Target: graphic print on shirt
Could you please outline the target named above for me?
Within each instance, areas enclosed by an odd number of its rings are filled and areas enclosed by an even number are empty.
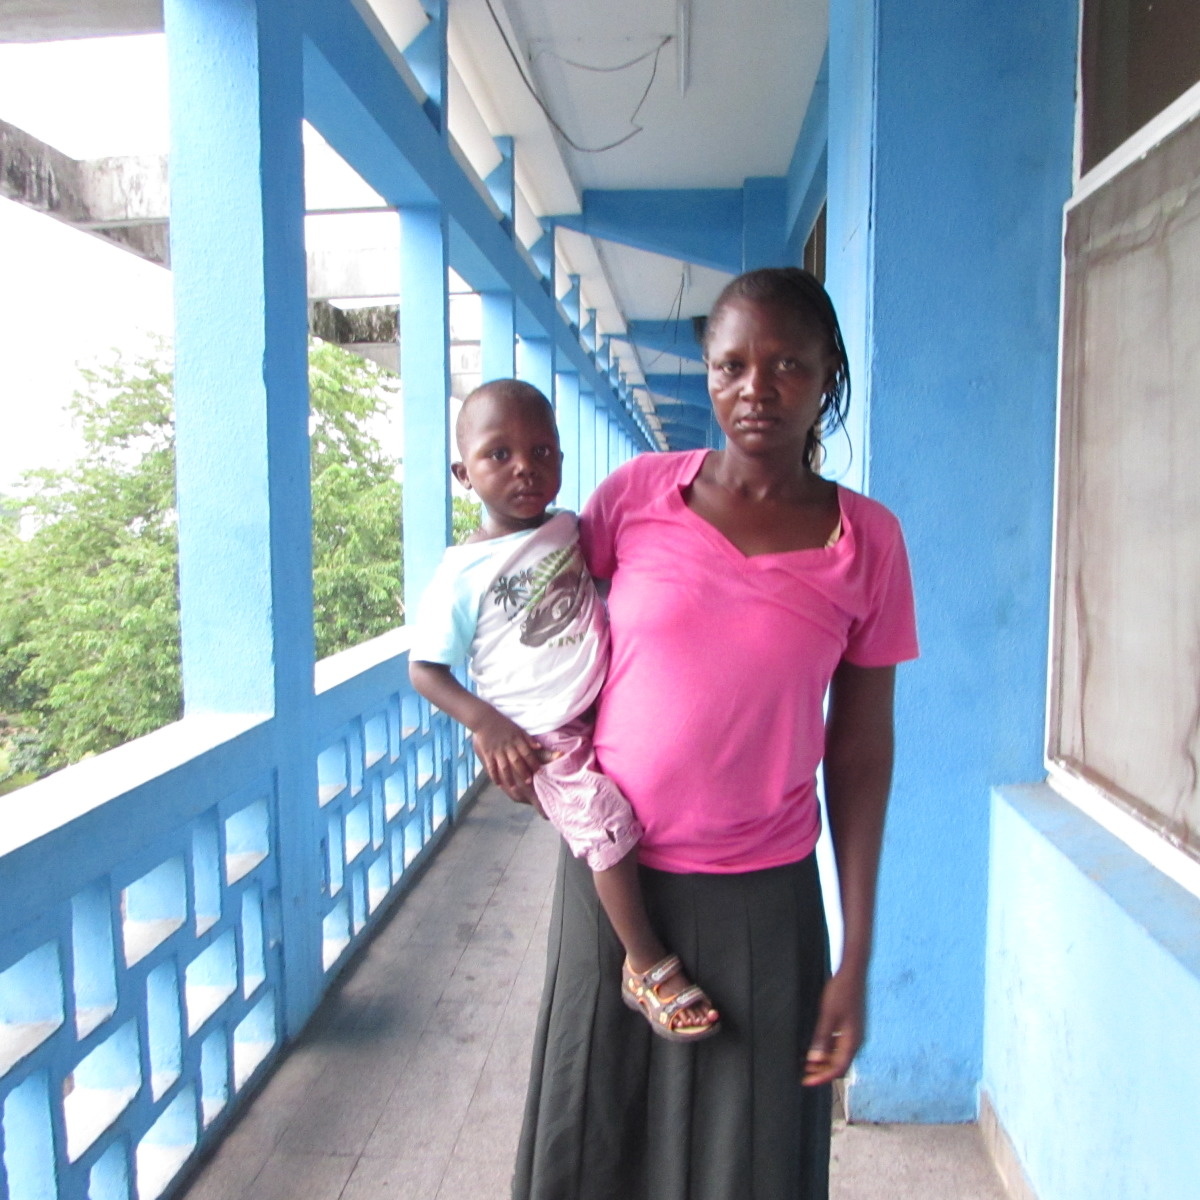
[[[590,613],[591,592],[587,586],[587,574],[580,546],[576,543],[549,553],[532,566],[512,574],[499,576],[491,588],[493,603],[504,608],[512,620],[522,618],[520,643],[533,647],[541,646],[567,629],[577,618],[582,626],[586,626]]]

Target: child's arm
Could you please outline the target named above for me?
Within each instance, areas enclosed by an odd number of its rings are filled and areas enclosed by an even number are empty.
[[[434,705],[471,730],[475,749],[490,778],[512,798],[538,806],[530,782],[533,774],[547,759],[546,751],[519,726],[486,701],[471,693],[456,680],[447,665],[425,661],[410,661],[409,674],[414,688]]]

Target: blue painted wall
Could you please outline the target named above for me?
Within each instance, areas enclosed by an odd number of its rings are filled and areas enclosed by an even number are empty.
[[[993,795],[991,842],[992,881],[988,923],[986,1038],[983,1085],[1039,1200],[1183,1200],[1200,1192],[1200,1140],[1195,1138],[1200,1086],[1200,900],[1181,889],[1047,787],[1006,788]]]
[[[869,404],[869,491],[900,514],[908,537],[917,589],[923,658],[900,672],[897,708],[898,757],[882,870],[876,954],[871,977],[871,1029],[850,1090],[851,1114],[866,1120],[971,1120],[981,1068],[989,790],[995,784],[1041,776],[1051,521],[1061,208],[1071,181],[1077,14],[1068,0],[966,6],[946,0],[836,0],[830,9],[830,269],[856,367],[856,396]]]

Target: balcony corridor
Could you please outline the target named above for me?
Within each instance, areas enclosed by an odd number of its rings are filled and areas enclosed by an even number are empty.
[[[181,1195],[191,1200],[503,1200],[506,1195],[522,1105],[529,1046],[541,979],[555,843],[554,831],[490,788],[462,820],[460,828],[329,997],[306,1032]],[[1003,1200],[974,1126],[849,1126],[838,1122],[834,1136],[833,1200],[916,1197],[922,1200]]]

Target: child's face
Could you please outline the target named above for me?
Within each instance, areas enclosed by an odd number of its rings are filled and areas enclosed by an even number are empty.
[[[537,527],[560,489],[562,458],[557,430],[545,406],[502,394],[478,402],[458,447],[463,461],[452,464],[453,474],[463,486],[476,492],[485,509],[484,531],[492,537]]]

